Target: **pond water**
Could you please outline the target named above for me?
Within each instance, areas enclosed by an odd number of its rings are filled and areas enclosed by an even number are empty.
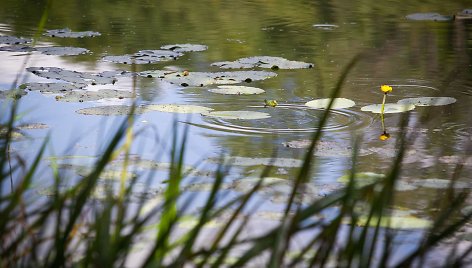
[[[361,60],[350,70],[339,96],[354,101],[355,106],[333,110],[316,153],[317,161],[312,174],[315,195],[322,195],[343,185],[337,180],[350,169],[353,144],[357,141],[360,148],[356,171],[386,174],[395,157],[402,113],[385,114],[385,127],[391,138],[384,141],[378,138],[383,133],[380,115],[361,110],[362,106],[382,103],[381,85],[390,85],[394,90],[387,96],[387,104],[414,97],[450,97],[458,101],[444,106],[417,106],[410,113],[408,132],[414,136],[404,162],[404,191],[399,192],[398,205],[426,218],[430,213],[428,205],[444,181],[451,178],[457,160],[470,155],[472,124],[470,109],[472,102],[472,20],[447,18],[443,21],[436,16],[407,16],[416,13],[434,12],[446,16],[451,16],[472,6],[469,1],[436,1],[403,3],[399,1],[221,1],[82,1],[53,2],[44,30],[69,28],[73,31],[94,31],[101,35],[81,38],[61,38],[56,34],[40,35],[36,47],[77,47],[86,49],[85,54],[60,56],[42,51],[0,51],[0,89],[8,91],[20,73],[20,83],[54,83],[67,81],[44,78],[27,71],[25,67],[56,67],[71,71],[99,73],[106,71],[117,71],[114,83],[89,84],[78,90],[87,96],[76,96],[67,101],[66,94],[30,90],[20,101],[21,123],[44,123],[48,128],[20,130],[28,137],[14,143],[12,149],[26,158],[34,155],[47,135],[51,136],[46,156],[58,156],[61,161],[81,166],[91,163],[123,119],[123,115],[91,115],[78,112],[91,107],[117,105],[130,105],[133,100],[139,105],[164,104],[195,105],[211,108],[215,111],[247,111],[265,113],[262,119],[235,119],[196,114],[167,113],[150,109],[136,118],[135,130],[139,131],[132,152],[136,159],[166,162],[176,119],[179,127],[188,126],[189,136],[186,161],[190,167],[203,162],[203,170],[212,170],[221,154],[232,157],[236,164],[229,178],[253,177],[259,175],[267,159],[275,155],[280,158],[269,176],[285,179],[292,178],[324,110],[304,106],[307,101],[330,97],[344,69],[354,56],[362,53]],[[273,73],[277,76],[261,80],[244,78],[235,85],[261,88],[266,92],[250,95],[219,95],[217,85],[194,86],[186,82],[171,83],[158,77],[137,76],[135,80],[126,72],[143,71],[163,70],[182,76],[175,81],[200,72],[262,71]],[[1,0],[0,5],[0,35],[33,38],[47,1]],[[269,68],[225,69],[211,64],[256,56],[270,56],[308,63],[311,68],[285,69],[270,63]],[[129,55],[145,50],[158,50],[170,44],[171,60],[135,65],[111,62],[103,57]],[[471,188],[469,159],[459,180],[464,188]],[[202,51],[178,52],[177,44],[196,44],[206,46]],[[88,96],[96,90],[115,90],[104,94],[104,98]],[[5,119],[9,100],[3,98],[1,119]],[[276,100],[278,105],[274,107],[265,104],[264,100]],[[157,188],[165,178],[164,174],[155,183]],[[48,161],[43,161],[44,169],[48,170]],[[137,97],[131,98],[134,89]]]

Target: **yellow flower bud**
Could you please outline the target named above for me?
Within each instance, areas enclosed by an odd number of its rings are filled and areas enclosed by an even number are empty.
[[[264,100],[265,105],[264,107],[270,106],[271,107],[276,107],[278,104],[276,100]]]
[[[385,93],[385,94],[389,93],[393,90],[392,87],[391,87],[387,85],[382,85],[381,87],[381,91]]]

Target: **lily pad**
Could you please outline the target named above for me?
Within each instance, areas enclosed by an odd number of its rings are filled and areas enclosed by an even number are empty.
[[[208,49],[209,48],[205,45],[195,44],[176,44],[172,45],[169,45],[161,46],[161,49],[169,50],[177,52],[195,52],[204,51]]]
[[[106,56],[101,59],[104,61],[126,64],[150,64],[158,62],[175,60],[184,54],[168,50],[143,50],[133,54],[122,55],[118,56]]]
[[[313,27],[318,29],[327,30],[331,30],[335,29],[339,27],[338,25],[330,24],[314,24]]]
[[[214,89],[209,89],[210,92],[221,94],[232,95],[244,95],[261,94],[265,92],[263,89],[258,88],[254,87],[240,86],[234,86],[229,85],[225,86],[218,86],[218,88]]]
[[[50,128],[49,127],[49,126],[45,124],[41,123],[31,123],[29,124],[23,124],[17,127],[17,129],[24,130],[44,129]]]
[[[71,102],[75,102],[94,101],[102,99],[113,98],[117,98],[121,99],[126,98],[132,98],[134,93],[119,90],[105,89],[101,89],[97,91],[70,91],[60,96],[56,96],[56,101]]]
[[[335,98],[333,103],[331,109],[342,109],[349,108],[355,106],[355,102],[349,99],[343,98]],[[324,98],[326,99],[319,99],[310,101],[304,104],[307,106],[313,108],[322,109],[326,109],[331,101],[333,99],[329,98]]]
[[[248,111],[213,111],[211,112],[205,112],[201,114],[204,116],[216,117],[218,118],[236,120],[250,120],[263,119],[270,118],[270,114],[262,112]]]
[[[146,111],[155,111],[173,113],[203,113],[212,111],[214,109],[206,107],[194,105],[178,104],[153,104],[149,105],[145,106]]]
[[[380,180],[381,179],[385,178],[385,175],[371,172],[360,172],[354,174],[353,178],[357,187],[361,187],[372,184]],[[351,177],[351,174],[347,174],[338,178],[337,181],[344,184],[348,184]]]
[[[400,113],[413,110],[415,107],[414,105],[408,104],[388,103],[385,106],[384,113]],[[361,111],[366,111],[374,113],[380,113],[381,111],[381,104],[373,104],[371,105],[365,106],[361,108]]]
[[[300,167],[302,166],[303,162],[302,160],[290,158],[258,158],[244,157],[234,156],[226,158],[227,162],[233,165],[238,166],[266,166],[270,165],[271,166],[291,168]]]
[[[416,186],[421,187],[439,189],[446,189],[451,186],[451,180],[441,179],[429,178],[431,179],[421,179],[415,180],[412,184]],[[461,181],[456,181],[453,185],[454,188],[460,189],[471,188],[472,186],[471,184]]]
[[[36,50],[39,51],[44,54],[49,55],[68,56],[72,56],[77,55],[86,54],[90,52],[88,49],[76,47],[37,47]]]
[[[112,77],[108,77],[103,75],[90,73],[73,71],[60,68],[56,67],[28,67],[26,70],[38,76],[43,77],[49,79],[53,79],[60,80],[72,83],[79,84],[81,88],[87,85],[104,84],[113,84],[116,82],[116,78]]]
[[[102,35],[98,32],[88,31],[74,32],[70,30],[72,29],[66,28],[62,29],[58,29],[48,30],[43,34],[46,36],[52,37],[67,38],[75,38],[94,37]]]
[[[257,67],[262,68],[269,68],[273,70],[284,69],[296,69],[313,68],[314,64],[297,61],[292,61],[281,57],[263,56],[256,56],[254,57],[249,57],[243,58],[233,61],[216,62],[211,64],[213,66],[217,66],[224,69],[230,69],[253,68]]]
[[[24,44],[32,42],[32,40],[30,39],[23,38],[12,36],[0,36],[0,44],[4,44],[15,45]]]
[[[410,20],[421,21],[449,21],[453,20],[453,17],[451,16],[445,16],[438,13],[414,13],[406,16],[406,18]]]
[[[105,116],[122,115],[128,115],[131,111],[131,106],[121,105],[112,105],[108,106],[103,106],[93,107],[81,109],[76,111],[76,113],[86,115],[101,115]],[[147,111],[146,110],[146,109],[141,107],[136,107],[134,114],[141,114]]]
[[[139,75],[150,78],[158,78],[173,84],[181,85],[185,87],[190,86],[195,86],[202,87],[207,85],[218,84],[222,85],[229,84],[233,84],[245,82],[249,83],[250,82],[260,80],[264,80],[276,76],[277,74],[272,72],[258,71],[246,71],[224,72],[187,72],[187,73],[175,71],[169,71],[156,70],[152,71],[146,71],[138,73]]]
[[[404,105],[427,106],[439,106],[448,105],[456,102],[457,101],[455,98],[449,97],[419,97],[417,98],[409,98],[400,100],[396,103]]]
[[[13,90],[0,90],[0,99],[19,99],[23,96],[27,94],[27,93],[25,90],[21,89],[15,89]]]
[[[455,14],[454,19],[459,20],[472,20],[472,9],[465,9]]]
[[[379,226],[383,228],[398,229],[424,229],[429,228],[433,225],[431,220],[423,219],[413,216],[409,215],[407,216],[383,216],[380,220]],[[368,220],[367,216],[360,216],[357,222],[357,226],[366,226]],[[373,216],[369,222],[369,226],[373,227],[377,226],[378,218]]]
[[[39,91],[42,93],[50,93],[54,94],[68,92],[68,91],[77,90],[82,88],[74,84],[66,83],[36,83],[32,82],[34,83],[27,83],[22,85],[26,90],[33,91]]]
[[[21,45],[21,44],[19,45],[13,45],[0,47],[0,51],[17,52],[31,52],[36,50],[36,49],[30,46],[26,45]]]

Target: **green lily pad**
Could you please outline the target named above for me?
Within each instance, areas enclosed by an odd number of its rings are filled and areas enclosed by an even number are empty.
[[[0,90],[0,99],[19,99],[23,96],[27,94],[28,93],[24,90],[20,89],[15,89],[13,90]]]
[[[121,99],[126,98],[132,98],[134,93],[119,90],[105,89],[101,89],[97,91],[70,91],[61,96],[56,96],[56,101],[71,102],[76,102],[93,101],[110,98],[117,98]]]
[[[438,13],[414,13],[406,16],[406,18],[410,20],[421,21],[449,21],[453,20],[453,17],[451,16],[445,16]]]
[[[327,30],[331,30],[335,29],[339,27],[338,25],[330,24],[314,24],[313,27],[318,29]]]
[[[52,37],[67,38],[75,38],[94,37],[102,35],[98,32],[89,31],[75,32],[71,31],[71,29],[67,28],[63,28],[65,29],[58,29],[48,30],[43,34],[46,36]]]
[[[408,104],[388,103],[386,105],[385,103],[384,113],[400,113],[413,110],[415,107],[414,105]],[[371,105],[365,106],[361,108],[361,111],[366,111],[374,113],[380,113],[381,111],[381,104],[373,104]]]
[[[87,85],[104,84],[113,84],[116,82],[116,78],[112,77],[108,77],[104,75],[73,71],[68,70],[56,67],[28,67],[26,70],[38,76],[49,79],[53,79],[60,80],[72,83],[79,84],[81,88]]]
[[[456,13],[454,17],[455,20],[472,20],[472,9],[465,9],[460,12]]]
[[[23,139],[25,136],[20,132],[16,130],[12,130],[10,135],[12,140],[16,140]],[[7,130],[4,128],[0,128],[0,137],[1,139],[5,139],[7,134]]]
[[[31,52],[36,50],[36,49],[30,46],[26,45],[21,45],[21,44],[19,45],[13,45],[0,47],[0,51],[15,52]]]
[[[150,64],[158,62],[175,60],[184,54],[168,50],[143,50],[133,54],[122,55],[118,56],[105,56],[101,60],[115,63],[130,64],[134,63],[135,64]]]
[[[72,56],[77,55],[86,54],[90,52],[88,49],[76,47],[37,47],[36,50],[39,51],[44,54],[49,55],[68,56]]]
[[[244,157],[234,156],[226,158],[226,161],[231,164],[237,166],[266,166],[271,165],[271,166],[291,168],[298,167],[302,167],[303,161],[298,159],[288,158],[260,158]],[[215,162],[219,162],[216,159]]]
[[[0,36],[0,44],[16,45],[29,43],[33,41],[30,39],[23,38],[12,36]]]
[[[202,87],[207,85],[218,84],[222,85],[229,84],[233,84],[245,82],[249,83],[250,82],[260,80],[264,80],[278,75],[272,72],[258,71],[246,71],[224,72],[190,72],[186,73],[177,71],[169,71],[155,70],[153,71],[146,71],[138,73],[139,75],[150,78],[158,78],[173,84],[181,85],[185,87],[190,86]]]
[[[209,89],[210,92],[221,94],[232,95],[244,95],[261,94],[265,92],[263,89],[258,88],[254,87],[240,86],[235,86],[228,85],[224,86],[218,86],[218,88],[214,89]]]
[[[451,180],[430,178],[431,179],[419,179],[412,182],[413,185],[420,187],[430,188],[439,189],[447,189],[451,184]],[[460,189],[471,188],[472,186],[471,184],[461,181],[457,181],[453,184],[454,188]]]
[[[121,105],[111,105],[109,106],[103,106],[84,108],[76,111],[76,113],[86,115],[98,115],[107,116],[124,115],[128,115],[131,111],[131,106]],[[134,114],[141,114],[147,111],[146,110],[146,109],[142,107],[136,107]]]
[[[256,56],[254,57],[249,57],[243,58],[233,61],[216,62],[211,64],[213,66],[217,66],[224,69],[232,69],[253,68],[257,67],[262,68],[269,68],[273,70],[282,69],[296,69],[313,68],[314,64],[297,61],[292,61],[281,57],[263,56]]]
[[[208,49],[209,48],[205,45],[195,44],[172,44],[174,45],[169,45],[161,46],[161,49],[174,51],[177,52],[195,52],[204,51]]]
[[[431,220],[423,219],[410,215],[403,216],[383,216],[380,220],[379,226],[383,228],[398,229],[423,229],[430,228],[433,224]],[[367,216],[360,216],[357,222],[357,226],[366,226],[368,218]],[[378,217],[372,217],[369,223],[369,226],[374,227],[376,226],[378,221]]]
[[[448,105],[456,102],[457,101],[455,98],[449,97],[419,97],[417,98],[409,98],[400,100],[396,103],[404,105],[427,106],[439,106]]]
[[[263,119],[270,118],[270,114],[262,112],[248,111],[213,111],[211,112],[205,112],[201,114],[204,116],[216,117],[218,118],[234,120],[250,120]]]
[[[27,83],[22,85],[26,90],[33,91],[39,91],[42,93],[48,93],[57,94],[80,89],[81,87],[78,86],[74,84],[66,83]]]
[[[17,129],[24,130],[44,129],[50,128],[49,127],[49,126],[45,124],[41,123],[31,123],[29,124],[23,124],[17,127]]]
[[[357,187],[361,187],[372,184],[380,180],[381,179],[385,178],[385,175],[371,172],[358,172],[360,173],[355,173],[353,178]],[[351,174],[345,174],[337,179],[337,181],[344,184],[348,184],[351,176]]]
[[[207,107],[194,105],[178,104],[152,104],[150,105],[146,105],[145,108],[146,111],[155,111],[173,113],[204,113],[212,111],[213,109]]]
[[[331,108],[334,109],[342,109],[349,108],[355,106],[355,102],[349,99],[343,98],[335,98]],[[307,106],[313,108],[322,109],[326,109],[328,106],[332,99],[330,98],[327,98],[323,99],[319,99],[310,101],[304,104]]]

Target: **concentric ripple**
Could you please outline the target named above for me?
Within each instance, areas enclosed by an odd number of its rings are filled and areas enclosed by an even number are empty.
[[[191,124],[204,128],[228,132],[252,134],[280,134],[303,133],[309,133],[317,131],[317,127],[325,111],[321,109],[317,109],[309,108],[303,105],[280,105],[275,108],[265,108],[262,106],[252,106],[248,108],[261,112],[269,113],[271,117],[266,119],[254,120],[235,120],[207,117],[203,118],[205,124]],[[368,115],[350,110],[344,109],[342,110],[332,110],[327,123],[323,130],[326,131],[352,131],[367,126],[372,122],[372,118]]]

